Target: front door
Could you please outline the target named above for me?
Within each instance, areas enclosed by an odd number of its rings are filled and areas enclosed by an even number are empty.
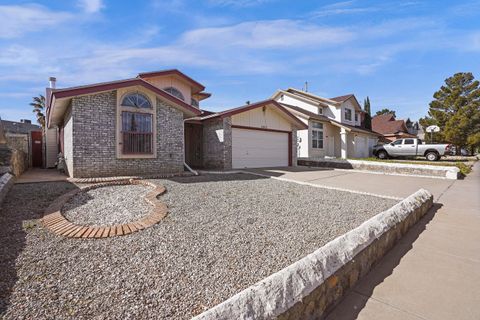
[[[334,157],[335,157],[335,141],[334,136],[329,136],[328,139],[328,151],[327,156]]]
[[[31,134],[31,140],[32,144],[31,148],[32,156],[32,166],[35,167],[42,167],[43,162],[42,143],[42,132],[40,131],[32,131]]]
[[[201,168],[203,160],[203,150],[202,145],[203,139],[202,135],[203,133],[203,129],[201,124],[195,124],[185,123],[185,160],[188,165],[193,168]]]

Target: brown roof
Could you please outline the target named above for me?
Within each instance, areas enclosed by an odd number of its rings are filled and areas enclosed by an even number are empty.
[[[262,101],[251,104],[248,104],[243,106],[208,115],[192,118],[192,120],[200,120],[202,121],[219,117],[226,117],[230,116],[247,111],[268,105],[272,105],[282,112],[288,117],[296,124],[298,128],[302,129],[306,129],[309,127],[275,100],[264,100]]]
[[[297,106],[292,105],[284,103],[280,103],[281,105],[296,111],[305,115],[309,117],[308,118],[315,120],[330,122],[332,120],[327,117],[323,115],[316,114],[307,110],[304,109]]]
[[[71,97],[116,89],[120,88],[133,86],[137,85],[142,86],[158,95],[163,97],[186,110],[196,115],[202,114],[200,110],[188,104],[163,90],[156,87],[141,78],[134,78],[130,79],[99,83],[89,85],[65,88],[63,89],[55,89],[51,91],[51,96],[57,99]],[[50,105],[53,99],[49,99],[50,104],[47,107],[47,112],[50,116]]]
[[[404,120],[396,120],[393,114],[385,114],[381,115],[377,115],[372,118],[372,130],[379,133],[383,135],[401,133],[399,132],[408,133]]]
[[[346,94],[348,95],[336,96],[338,97],[328,98],[331,100],[338,102],[343,102],[347,100],[353,96],[355,95],[353,94]]]
[[[205,86],[194,80],[188,76],[177,69],[170,69],[168,70],[164,70],[147,72],[139,73],[137,77],[140,78],[145,78],[158,76],[171,75],[176,75],[182,78],[198,89],[198,91],[197,92],[205,90]]]
[[[283,103],[281,103],[282,105],[286,107],[294,110],[305,115],[310,119],[321,121],[330,122],[330,123],[342,126],[354,131],[372,134],[376,135],[380,135],[378,133],[362,127],[353,126],[342,123],[331,119],[325,116],[316,114],[307,110],[304,109],[296,106]]]

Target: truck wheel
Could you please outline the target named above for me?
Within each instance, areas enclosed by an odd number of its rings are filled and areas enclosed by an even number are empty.
[[[382,150],[383,151],[379,151],[377,154],[377,157],[380,159],[387,159],[388,157],[388,156],[387,152]]]
[[[435,152],[428,152],[425,156],[425,158],[429,161],[437,161],[439,158],[437,153]]]

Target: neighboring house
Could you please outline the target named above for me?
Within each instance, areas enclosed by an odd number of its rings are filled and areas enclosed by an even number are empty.
[[[383,140],[387,142],[391,142],[401,138],[416,137],[416,134],[409,133],[409,131],[404,120],[396,120],[393,114],[389,114],[376,115],[372,119],[372,130],[383,135]]]
[[[405,124],[407,128],[408,133],[417,137],[422,140],[424,140],[425,136],[424,130],[418,121],[414,122],[413,122],[409,119],[408,118],[405,122]]]
[[[298,117],[307,127],[307,129],[298,131],[298,146],[297,151],[298,157],[311,159],[328,157],[341,158],[358,158],[370,156],[374,145],[378,142],[379,134],[362,127],[362,122],[364,118],[364,112],[353,94],[330,98],[324,98],[305,91],[290,88],[285,90],[277,90],[272,98]]]
[[[47,130],[58,134],[58,146],[47,144],[47,149],[56,148],[64,155],[68,174],[72,177],[83,177],[148,175],[183,172],[185,163],[197,168],[220,169],[292,165],[296,164],[296,155],[292,152],[297,129],[305,129],[305,125],[283,107],[274,101],[265,101],[218,113],[205,112],[200,109],[200,102],[210,96],[203,85],[177,70],[166,70],[156,72],[140,73],[137,77],[124,80],[60,89],[55,88],[55,79],[51,79],[51,88],[47,89]]]
[[[43,165],[42,148],[43,150],[42,141],[42,131],[41,126],[30,123],[32,120],[22,119],[18,122],[5,120],[1,120],[2,127],[7,141],[7,144],[10,148],[19,150],[25,153],[27,161],[27,166],[41,167]]]

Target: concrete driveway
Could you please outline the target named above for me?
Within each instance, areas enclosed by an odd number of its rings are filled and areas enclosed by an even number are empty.
[[[253,170],[254,172],[328,186],[382,194],[390,196],[405,197],[419,188],[425,188],[434,194],[436,204],[379,262],[376,266],[347,293],[339,304],[330,313],[326,320],[448,320],[452,319],[473,320],[480,320],[480,232],[480,163],[477,162],[472,173],[463,180],[449,180],[370,174],[339,170],[325,170],[301,167],[293,168]]]
[[[426,189],[431,192],[436,200],[456,181],[436,178],[428,178],[408,176],[387,175],[383,174],[365,173],[356,171],[336,169],[314,168],[298,166],[298,167],[248,169],[249,172],[299,181],[306,182],[322,186],[331,187],[395,197],[399,197],[403,198],[408,196],[421,188]]]

